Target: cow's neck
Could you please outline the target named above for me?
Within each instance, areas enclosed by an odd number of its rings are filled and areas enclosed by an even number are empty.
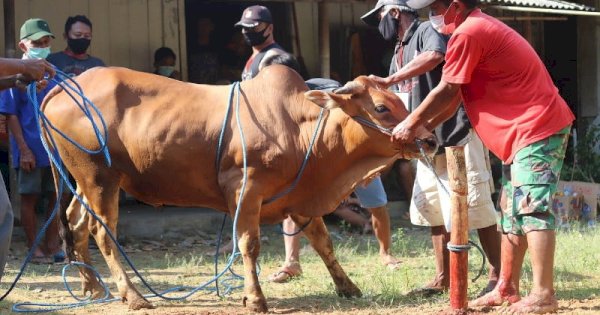
[[[314,146],[304,177],[301,181],[304,190],[318,192],[320,197],[302,202],[311,204],[304,207],[331,211],[359,184],[365,179],[381,171],[398,158],[392,154],[388,155],[377,155],[369,150],[369,141],[389,141],[387,136],[374,134],[367,138],[364,126],[360,125],[340,110],[331,110],[325,117],[319,137]],[[306,152],[315,128],[319,111],[318,107],[312,105],[305,113],[308,119],[301,127],[301,138]]]

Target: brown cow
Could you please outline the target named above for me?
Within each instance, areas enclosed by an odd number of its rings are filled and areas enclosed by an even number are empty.
[[[259,223],[279,223],[288,215],[300,226],[315,217],[304,231],[311,244],[324,261],[334,281],[337,293],[347,297],[361,295],[360,291],[347,276],[334,256],[332,244],[321,216],[331,212],[360,182],[386,167],[399,157],[413,158],[419,155],[416,146],[402,148],[390,142],[389,136],[359,123],[350,117],[358,115],[387,128],[393,127],[408,114],[401,102],[394,94],[379,88],[366,77],[359,77],[334,93],[309,91],[299,75],[284,66],[271,66],[261,71],[255,79],[241,82],[240,115],[248,152],[248,179],[238,226],[239,247],[243,257],[245,293],[244,304],[249,303],[253,311],[267,312],[266,300],[259,285],[255,267],[260,246]],[[121,68],[95,68],[77,78],[88,98],[98,106],[108,126],[109,134],[108,145],[112,159],[112,167],[107,167],[102,156],[86,154],[53,133],[61,157],[77,183],[77,190],[116,235],[118,215],[118,193],[121,188],[143,202],[156,205],[203,206],[234,214],[242,180],[242,155],[241,142],[234,114],[227,126],[219,169],[215,169],[218,138],[226,111],[230,87],[191,84]],[[91,218],[74,197],[61,219],[69,231],[67,238],[70,259],[91,263],[88,248],[88,238],[91,231],[108,265],[123,300],[127,300],[131,309],[153,307],[132,285],[117,256],[118,251],[100,224]],[[56,88],[43,100],[43,111],[55,126],[89,148],[98,147],[90,123],[61,88]],[[318,115],[323,105],[329,109],[303,176],[294,190],[276,201],[263,205],[264,201],[287,188],[295,178],[315,128]],[[104,293],[91,271],[80,268],[83,291],[97,298]],[[426,145],[429,154],[435,151],[435,145]]]

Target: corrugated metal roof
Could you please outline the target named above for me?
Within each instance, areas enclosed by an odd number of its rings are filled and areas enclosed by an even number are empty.
[[[595,8],[577,3],[559,0],[481,0],[482,3],[488,3],[492,5],[510,5],[526,7],[546,8],[553,9],[565,10],[586,11],[595,11]]]

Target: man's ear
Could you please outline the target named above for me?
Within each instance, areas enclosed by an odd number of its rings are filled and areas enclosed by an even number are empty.
[[[339,101],[340,96],[334,95],[330,93],[318,90],[312,90],[304,93],[306,98],[319,106],[329,110],[330,109],[337,108],[341,106]]]
[[[20,41],[18,44],[19,47],[23,53],[26,53],[27,51],[27,47],[23,41]]]

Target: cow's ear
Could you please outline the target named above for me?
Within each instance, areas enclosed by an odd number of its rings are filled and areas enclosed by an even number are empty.
[[[323,91],[317,90],[312,90],[304,93],[305,97],[309,100],[323,108],[327,109],[331,109],[335,108],[340,107],[339,103],[333,98],[339,98],[328,93]]]

